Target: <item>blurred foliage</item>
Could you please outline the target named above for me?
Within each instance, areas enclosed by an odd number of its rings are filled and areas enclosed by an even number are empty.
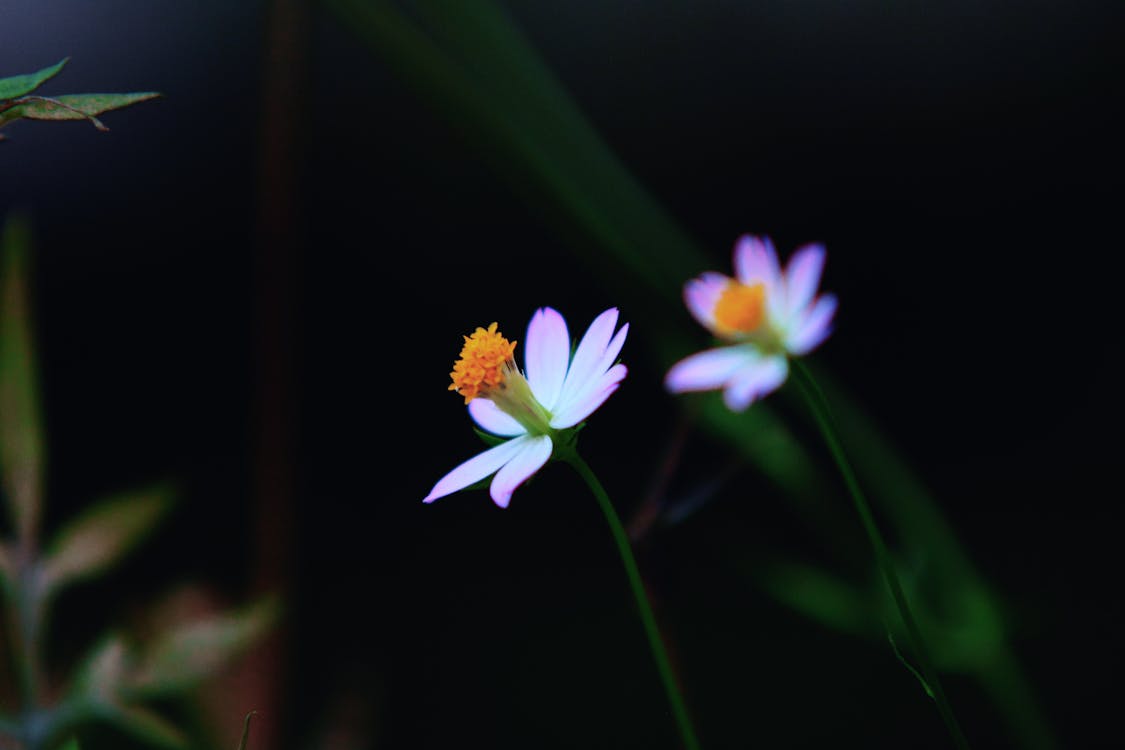
[[[382,0],[325,0],[340,22],[355,34],[500,173],[518,186],[516,192],[548,216],[576,255],[621,303],[651,323],[641,331],[659,361],[668,365],[704,344],[679,301],[682,283],[707,268],[709,257],[668,215],[601,138],[545,62],[498,5],[486,0],[469,4],[426,0],[400,5]],[[970,562],[935,499],[889,440],[827,371],[811,366],[834,408],[844,444],[900,550],[897,565],[907,595],[932,647],[939,668],[973,675],[990,695],[1023,747],[1045,750],[1055,744],[1008,644],[1003,614],[988,585]],[[821,449],[808,449],[769,401],[741,415],[730,414],[715,397],[703,395],[681,399],[687,409],[701,404],[698,428],[730,444],[794,499],[811,524],[818,518],[807,510],[823,505],[837,487]],[[783,603],[833,629],[885,641],[884,623],[895,623],[891,636],[902,635],[900,622],[878,576],[847,582],[834,574],[784,559],[747,573]]]
[[[0,706],[0,735],[17,737],[26,750],[41,750],[59,746],[77,748],[75,733],[91,722],[107,722],[152,744],[173,749],[189,746],[189,734],[144,703],[184,695],[255,643],[278,619],[280,603],[268,596],[241,609],[176,620],[138,641],[116,632],[105,635],[73,668],[61,691],[49,683],[44,663],[51,601],[70,584],[104,574],[154,531],[174,502],[175,487],[162,484],[98,501],[56,533],[43,555],[39,548],[39,522],[43,514],[44,436],[40,409],[29,275],[31,235],[27,220],[17,216],[6,219],[0,239],[0,485],[14,531],[14,537],[0,541],[0,584],[3,588],[14,661],[20,680],[20,707]],[[6,78],[6,91],[35,86],[58,69],[50,69],[13,83]]]
[[[161,96],[158,92],[108,93],[80,94],[49,97],[32,94],[43,84],[58,74],[70,59],[65,58],[58,63],[33,73],[0,78],[0,128],[19,119],[44,120],[87,120],[100,130],[105,131],[109,129],[96,117],[105,112],[125,107]],[[0,142],[6,138],[0,133]]]

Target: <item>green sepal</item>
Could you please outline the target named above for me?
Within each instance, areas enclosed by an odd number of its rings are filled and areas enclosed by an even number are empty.
[[[25,95],[33,91],[45,82],[56,75],[65,65],[69,60],[69,56],[54,65],[30,74],[17,75],[0,79],[0,101],[12,99]]]
[[[512,439],[511,437],[505,437],[492,434],[474,427],[473,430],[476,435],[491,448],[504,443]]]

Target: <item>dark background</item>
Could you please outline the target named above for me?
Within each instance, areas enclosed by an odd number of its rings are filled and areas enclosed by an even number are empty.
[[[303,22],[305,57],[292,60],[295,90],[294,210],[263,219],[292,241],[272,243],[261,218],[265,60],[266,6],[259,3],[1,2],[0,75],[30,72],[70,55],[71,63],[42,93],[160,90],[164,98],[105,116],[109,134],[80,123],[14,123],[0,147],[0,210],[22,209],[34,224],[36,311],[50,454],[48,527],[112,491],[173,477],[182,489],[173,515],[121,570],[60,602],[57,660],[178,582],[203,581],[220,601],[243,602],[263,580],[280,583],[290,604],[282,643],[277,747],[329,747],[328,728],[356,733],[345,747],[673,747],[671,724],[608,532],[589,493],[564,466],[549,466],[501,512],[479,490],[421,504],[438,477],[481,448],[456,398],[444,390],[463,333],[494,320],[519,340],[536,306],[558,307],[576,334],[615,299],[612,279],[598,279],[467,134],[424,104],[399,75],[330,13],[314,4]],[[772,235],[783,254],[814,239],[829,247],[824,287],[840,296],[837,332],[812,358],[834,374],[910,459],[1011,618],[1014,648],[1061,748],[1109,745],[1120,656],[1116,549],[1122,517],[1117,473],[1121,334],[1115,263],[1120,255],[1122,11],[1107,3],[511,3],[503,5],[623,161],[726,272],[734,239],[744,231]],[[760,543],[815,559],[818,553],[782,494],[745,466],[688,522],[655,531],[638,550],[684,677],[705,747],[951,747],[936,712],[883,644],[837,634],[782,607],[729,562],[728,547]],[[647,344],[646,321],[621,308],[633,331],[622,355],[631,375],[583,433],[583,452],[627,518],[657,474],[679,411],[659,386],[665,365]],[[952,674],[946,688],[975,748],[1015,746],[976,683]],[[677,480],[685,490],[722,465],[729,449],[692,436]],[[846,512],[841,529],[865,564],[862,532]],[[289,487],[271,514],[263,476]],[[277,307],[262,303],[271,280],[292,292]],[[279,346],[262,346],[263,330],[282,331]]]

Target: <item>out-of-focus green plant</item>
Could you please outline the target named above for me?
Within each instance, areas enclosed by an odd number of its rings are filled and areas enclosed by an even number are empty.
[[[683,283],[709,267],[709,256],[668,214],[607,145],[548,66],[498,5],[487,0],[471,3],[425,0],[400,5],[386,0],[324,0],[330,10],[495,168],[555,223],[555,228],[620,304],[649,325],[636,327],[665,367],[700,347],[679,297]],[[897,544],[892,554],[919,623],[930,634],[937,668],[972,675],[981,683],[1024,748],[1046,750],[1056,745],[1009,645],[1003,612],[942,514],[939,504],[894,445],[831,375],[813,364],[809,365],[834,407],[842,440],[850,447],[852,461]],[[838,550],[840,530],[828,521],[836,487],[825,475],[826,458],[820,450],[809,450],[770,403],[760,403],[744,414],[734,415],[710,394],[681,401],[696,412],[699,428],[730,445],[786,492],[829,549]],[[749,569],[745,547],[733,539],[728,548],[733,562],[786,604],[831,628],[886,641],[888,624],[898,620],[877,576],[850,582],[833,573],[781,560]]]
[[[0,235],[0,490],[14,533],[0,542],[0,573],[20,701],[19,707],[0,706],[0,737],[11,736],[26,750],[78,747],[73,734],[90,721],[105,721],[161,747],[178,748],[187,745],[187,734],[144,704],[148,701],[186,693],[265,633],[277,616],[278,603],[269,596],[242,609],[178,623],[140,643],[117,631],[105,635],[58,685],[48,684],[45,653],[51,603],[70,585],[103,574],[154,531],[173,503],[175,489],[166,483],[104,499],[56,531],[42,549],[40,541],[44,502],[45,455],[28,278],[30,235],[26,220],[9,217]]]
[[[0,128],[20,119],[55,121],[72,120],[86,120],[103,132],[109,129],[96,117],[108,111],[125,107],[161,96],[158,92],[108,93],[75,94],[50,97],[34,94],[39,87],[59,73],[70,59],[65,58],[56,64],[33,73],[0,78]],[[6,139],[0,132],[0,142]]]

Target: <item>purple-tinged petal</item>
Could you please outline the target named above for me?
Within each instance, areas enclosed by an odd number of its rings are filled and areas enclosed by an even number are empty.
[[[485,398],[475,398],[467,405],[471,416],[482,429],[493,434],[506,437],[512,437],[525,434],[527,430],[508,414],[499,409],[495,403]]]
[[[747,285],[759,282],[765,283],[770,292],[781,277],[777,254],[770,238],[760,238],[750,235],[744,235],[736,242],[733,262],[736,275],[740,282]]]
[[[605,352],[614,332],[618,316],[618,308],[609,308],[594,319],[579,343],[576,349],[560,394],[555,406],[559,410],[565,409],[579,391],[592,379],[601,374],[595,371]]]
[[[832,331],[832,321],[837,308],[837,298],[832,294],[826,294],[819,297],[809,311],[799,319],[787,339],[786,348],[794,355],[801,356],[811,351],[825,340]]]
[[[716,328],[714,316],[714,310],[723,291],[733,280],[721,274],[714,272],[705,272],[699,277],[688,281],[684,288],[684,301],[689,310],[699,323],[713,332]]]
[[[483,479],[496,472],[521,451],[531,438],[525,436],[521,436],[495,446],[469,459],[451,471],[438,481],[423,501],[428,503],[462,489]]]
[[[570,355],[570,339],[566,323],[562,315],[550,307],[537,310],[529,324],[525,344],[525,370],[528,381],[537,400],[549,411],[556,403],[567,372]]]
[[[553,448],[552,440],[548,435],[524,438],[519,452],[498,471],[490,486],[490,494],[494,502],[501,508],[506,508],[515,489],[543,466],[551,456]]]
[[[712,390],[722,387],[739,369],[758,360],[758,355],[746,346],[728,346],[704,351],[688,356],[671,367],[665,377],[665,387],[672,393]]]
[[[550,425],[556,429],[565,429],[571,427],[585,419],[597,409],[613,392],[627,373],[627,368],[622,364],[617,364],[612,367],[600,377],[591,381],[581,392],[574,394],[573,399],[566,404],[552,419]]]
[[[731,380],[724,391],[724,401],[729,409],[736,412],[744,411],[750,404],[778,388],[785,380],[788,374],[788,361],[784,356],[774,355],[769,357],[763,358],[739,371]]]
[[[629,328],[629,324],[625,323],[614,336],[607,346],[600,361],[595,368],[594,372],[599,376],[607,372],[613,367],[622,348],[628,333]]]
[[[785,275],[786,279],[788,314],[790,319],[810,304],[817,290],[823,269],[826,252],[824,246],[817,244],[810,244],[798,249],[788,262]]]

